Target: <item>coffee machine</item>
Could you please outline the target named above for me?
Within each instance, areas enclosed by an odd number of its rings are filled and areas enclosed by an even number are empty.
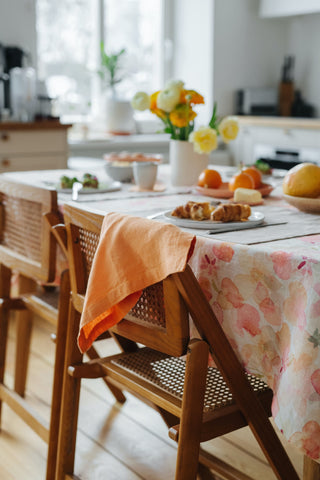
[[[0,112],[4,109],[11,109],[10,100],[10,80],[9,73],[13,68],[18,67],[22,67],[24,63],[25,59],[29,59],[29,54],[18,46],[6,46],[0,43]]]

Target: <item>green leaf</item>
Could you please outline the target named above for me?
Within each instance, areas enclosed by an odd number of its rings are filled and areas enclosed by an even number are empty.
[[[117,52],[115,52],[109,55],[105,52],[104,46],[104,42],[100,42],[101,58],[101,62],[102,70],[98,72],[101,77],[108,82],[110,86],[112,86],[122,81],[122,78],[117,78],[117,75],[119,67],[119,60],[121,56],[126,52],[125,48],[123,48]]]
[[[170,133],[172,139],[176,139],[177,138],[176,134],[176,130],[174,126],[171,122],[169,118],[169,116],[167,116],[166,120],[167,126],[168,124],[169,132],[167,133]]]
[[[215,102],[214,105],[213,113],[209,123],[210,128],[217,129],[217,118],[216,114],[217,110],[217,102]]]

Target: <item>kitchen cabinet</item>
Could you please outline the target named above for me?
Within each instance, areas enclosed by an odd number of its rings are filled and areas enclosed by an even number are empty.
[[[304,0],[303,2],[300,0],[260,0],[260,17],[264,18],[288,16],[308,14],[320,12],[320,4],[319,0]]]
[[[253,164],[256,160],[262,156],[271,154],[276,150],[286,150],[292,152],[296,152],[302,161],[311,161],[320,164],[320,120],[316,119],[297,119],[278,117],[245,117],[239,117],[240,130],[239,134],[235,142],[230,146],[233,150],[235,164]]]
[[[0,172],[49,169],[60,169],[67,168],[68,153],[67,130],[71,125],[63,125],[58,122],[52,121],[43,122],[21,123],[16,123],[10,122],[4,123],[0,123]]]

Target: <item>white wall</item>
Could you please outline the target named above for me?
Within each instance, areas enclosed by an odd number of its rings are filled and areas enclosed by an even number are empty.
[[[320,13],[317,14],[294,17],[286,20],[288,25],[287,42],[288,53],[295,56],[294,81],[297,88],[301,90],[305,101],[314,105],[317,111],[318,117],[320,113]]]
[[[36,66],[36,46],[35,23],[35,0],[0,0],[0,43],[10,46],[17,46],[30,52],[31,56],[32,66]]]
[[[320,4],[319,0],[260,0],[260,15],[266,17],[296,15],[316,12],[320,12]]]
[[[259,0],[215,0],[215,17],[214,30],[215,34],[214,55],[214,86],[215,98],[218,103],[219,112],[223,115],[232,113],[234,109],[234,92],[238,89],[246,87],[264,87],[273,86],[277,87],[280,79],[281,66],[286,50],[286,34],[287,28],[284,19],[259,19]]]
[[[205,97],[205,105],[200,105],[197,109],[198,113],[197,124],[208,124],[211,117],[214,102],[213,95],[213,55],[214,33],[213,27],[214,21],[214,0],[175,0],[174,17],[174,54],[173,63],[174,67],[173,76],[185,81],[187,88],[196,90]]]

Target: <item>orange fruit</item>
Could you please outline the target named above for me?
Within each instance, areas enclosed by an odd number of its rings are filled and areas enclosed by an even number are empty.
[[[283,192],[288,195],[302,197],[315,198],[320,196],[320,167],[316,165],[309,163],[302,163],[297,165],[288,171],[285,176],[283,182]]]
[[[246,173],[245,173],[241,171],[240,173],[233,175],[229,182],[229,190],[234,191],[238,188],[243,188],[254,189],[254,181],[252,177]]]
[[[198,179],[198,186],[199,186],[207,188],[219,188],[219,187],[222,183],[221,175],[216,170],[210,169],[206,169],[201,172],[201,173]]]
[[[254,167],[248,167],[241,171],[251,176],[253,178],[254,182],[254,188],[256,189],[260,187],[262,183],[262,175],[260,171]]]

